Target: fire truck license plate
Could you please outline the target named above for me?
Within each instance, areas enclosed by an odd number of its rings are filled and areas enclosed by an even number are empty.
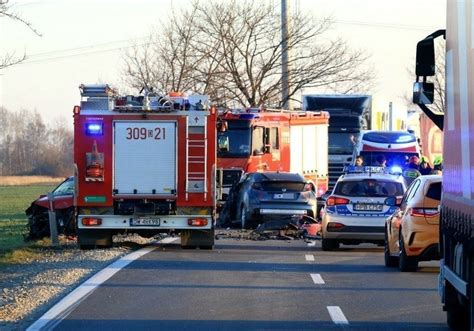
[[[159,226],[160,224],[160,219],[158,218],[136,218],[130,220],[130,225],[133,226]]]

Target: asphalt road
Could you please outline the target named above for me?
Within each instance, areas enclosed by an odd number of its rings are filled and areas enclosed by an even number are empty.
[[[437,292],[437,262],[424,262],[417,273],[401,273],[396,269],[389,269],[383,266],[383,249],[372,245],[344,246],[339,250],[331,252],[321,252],[319,241],[312,245],[299,240],[289,241],[256,241],[229,239],[219,239],[214,251],[198,250],[182,250],[178,244],[159,245],[156,249],[134,261],[114,275],[73,308],[66,316],[49,325],[47,329],[64,330],[207,330],[215,329],[244,330],[258,329],[367,330],[448,330]]]

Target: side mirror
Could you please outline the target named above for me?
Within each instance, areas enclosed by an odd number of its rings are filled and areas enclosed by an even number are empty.
[[[217,131],[220,132],[226,132],[228,128],[228,124],[227,121],[221,121],[217,122]]]
[[[435,58],[434,41],[433,37],[428,37],[418,42],[417,46],[416,57],[416,69],[415,67],[416,76],[435,76]]]
[[[415,82],[413,86],[413,103],[416,104],[432,104],[434,99],[434,85],[433,83],[421,82]]]
[[[229,151],[229,137],[227,136],[219,136],[218,141],[218,145],[219,151],[225,152]]]

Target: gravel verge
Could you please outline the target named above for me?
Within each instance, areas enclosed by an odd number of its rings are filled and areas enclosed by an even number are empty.
[[[76,241],[70,241],[55,248],[40,248],[40,257],[20,263],[8,265],[0,270],[0,330],[9,331],[24,330],[40,317],[61,299],[87,279],[116,260],[134,250],[152,242],[157,239],[147,239],[137,236],[115,236],[114,241],[114,247],[108,249],[80,250]]]

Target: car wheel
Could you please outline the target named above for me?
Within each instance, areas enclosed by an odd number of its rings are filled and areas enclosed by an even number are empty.
[[[404,247],[403,241],[403,237],[400,237],[400,248],[399,267],[400,271],[405,272],[413,272],[417,270],[418,266],[418,261],[416,257],[413,257],[407,256],[406,251]]]
[[[388,236],[386,232],[385,234],[384,253],[384,258],[385,266],[388,267],[392,267],[390,268],[396,267],[399,265],[399,261],[398,257],[391,256],[390,253],[388,241]]]
[[[322,250],[325,251],[331,251],[335,249],[339,248],[339,243],[334,239],[325,239],[323,238],[321,242],[322,242]]]
[[[241,215],[241,228],[243,229],[247,229],[248,227],[248,221],[246,216],[245,207],[246,206],[242,205],[241,210],[240,217]]]

